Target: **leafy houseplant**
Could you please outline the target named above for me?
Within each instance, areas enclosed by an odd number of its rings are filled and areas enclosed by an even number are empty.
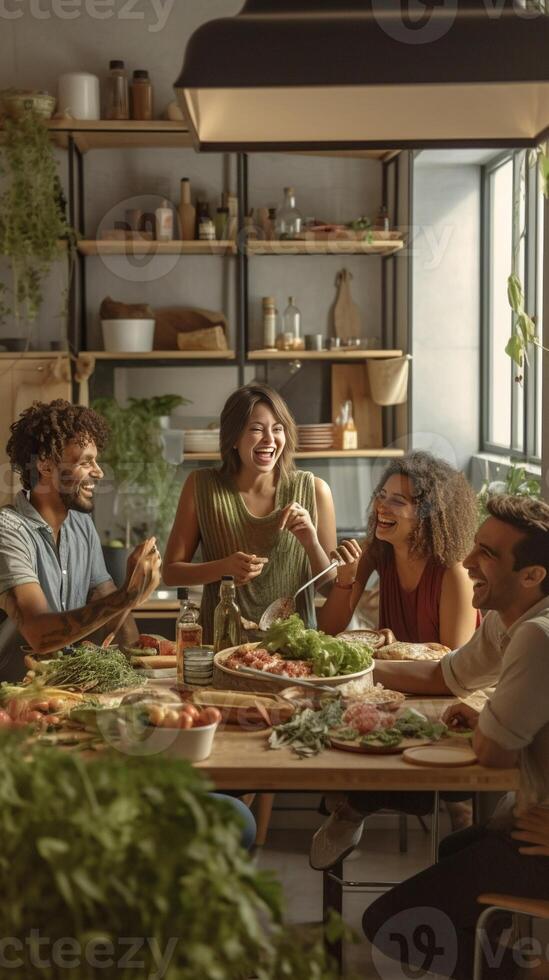
[[[4,734],[0,744],[0,879],[1,885],[0,932],[11,940],[1,955],[11,962],[1,973],[17,980],[98,980],[104,977],[176,980],[244,980],[254,975],[258,980],[333,980],[334,976],[318,936],[307,944],[295,940],[283,924],[280,888],[270,873],[257,870],[240,846],[240,826],[233,809],[210,797],[205,780],[186,762],[155,757],[128,757],[112,751],[92,762],[42,746],[22,751],[19,738]]]
[[[121,407],[114,398],[101,398],[94,401],[93,408],[105,417],[110,427],[110,436],[102,457],[102,463],[109,467],[116,487],[116,494],[113,512],[120,519],[124,537],[123,544],[127,549],[149,534],[155,534],[162,550],[173,522],[180,487],[176,478],[177,467],[164,459],[160,419],[188,400],[175,394],[141,399],[129,398],[127,407]]]
[[[520,496],[528,496],[541,497],[541,482],[533,477],[529,477],[524,468],[513,461],[506,469],[504,480],[486,481],[477,495],[479,524],[489,516],[486,507],[487,500],[495,494],[502,493]]]
[[[61,243],[65,243],[68,274],[64,311],[73,264],[77,234],[69,225],[65,216],[63,196],[48,130],[42,118],[29,110],[16,119],[6,118],[4,124],[4,141],[0,147],[0,176],[7,178],[7,185],[0,197],[0,253],[8,259],[11,283],[0,283],[0,320],[11,314],[19,327],[36,319],[42,300],[44,282],[54,262],[62,257]]]

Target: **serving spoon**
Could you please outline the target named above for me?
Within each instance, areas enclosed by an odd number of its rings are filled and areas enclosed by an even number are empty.
[[[340,559],[334,559],[325,569],[318,573],[303,584],[292,597],[284,597],[274,600],[264,611],[259,621],[259,630],[266,631],[277,620],[286,619],[296,611],[295,601],[298,595],[313,583],[340,564]]]

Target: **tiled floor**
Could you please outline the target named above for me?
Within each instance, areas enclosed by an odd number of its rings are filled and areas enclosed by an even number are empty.
[[[283,885],[287,901],[288,919],[293,922],[307,922],[320,921],[322,916],[322,875],[310,868],[308,860],[309,845],[312,831],[308,829],[270,829],[266,845],[257,856],[259,867],[274,869]],[[408,853],[399,854],[397,830],[367,829],[359,849],[345,862],[344,871],[347,879],[364,880],[399,880],[409,877],[430,863],[430,835],[423,832],[414,818],[409,816]],[[354,975],[366,980],[398,980],[408,975],[399,964],[385,959],[377,968],[372,964],[370,946],[362,933],[361,921],[364,908],[377,897],[371,893],[364,894],[354,889],[345,893],[343,918],[358,934],[358,944],[345,947],[344,976]],[[446,826],[441,826],[441,837],[447,832]]]

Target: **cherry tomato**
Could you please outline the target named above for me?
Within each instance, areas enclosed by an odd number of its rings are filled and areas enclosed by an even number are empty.
[[[191,716],[186,712],[181,712],[179,718],[179,722],[178,727],[183,730],[190,730],[193,726],[193,720]]]
[[[12,727],[13,722],[10,716],[6,710],[0,709],[0,728],[8,728]]]
[[[175,727],[179,727],[179,712],[172,709],[165,710],[164,717],[162,722],[162,726],[170,728]]]
[[[153,705],[148,709],[149,720],[152,725],[158,726],[162,726],[164,721],[165,713],[165,709],[160,705]]]
[[[211,706],[203,709],[194,723],[194,727],[201,727],[220,722],[222,717],[221,712],[215,707]]]
[[[184,703],[180,709],[180,711],[184,712],[190,716],[193,721],[198,717],[200,713],[198,709],[194,704],[190,703]]]
[[[43,716],[42,712],[36,710],[32,710],[27,713],[26,718],[27,723],[34,723],[39,722],[43,720]]]
[[[46,700],[34,699],[30,702],[29,706],[32,710],[47,713],[50,709],[50,702]]]

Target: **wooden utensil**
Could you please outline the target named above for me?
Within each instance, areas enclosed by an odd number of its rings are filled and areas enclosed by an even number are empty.
[[[352,299],[350,285],[353,275],[346,269],[341,269],[336,278],[336,284],[338,288],[338,293],[333,311],[335,335],[343,339],[360,337],[361,333],[361,316],[359,308]]]

